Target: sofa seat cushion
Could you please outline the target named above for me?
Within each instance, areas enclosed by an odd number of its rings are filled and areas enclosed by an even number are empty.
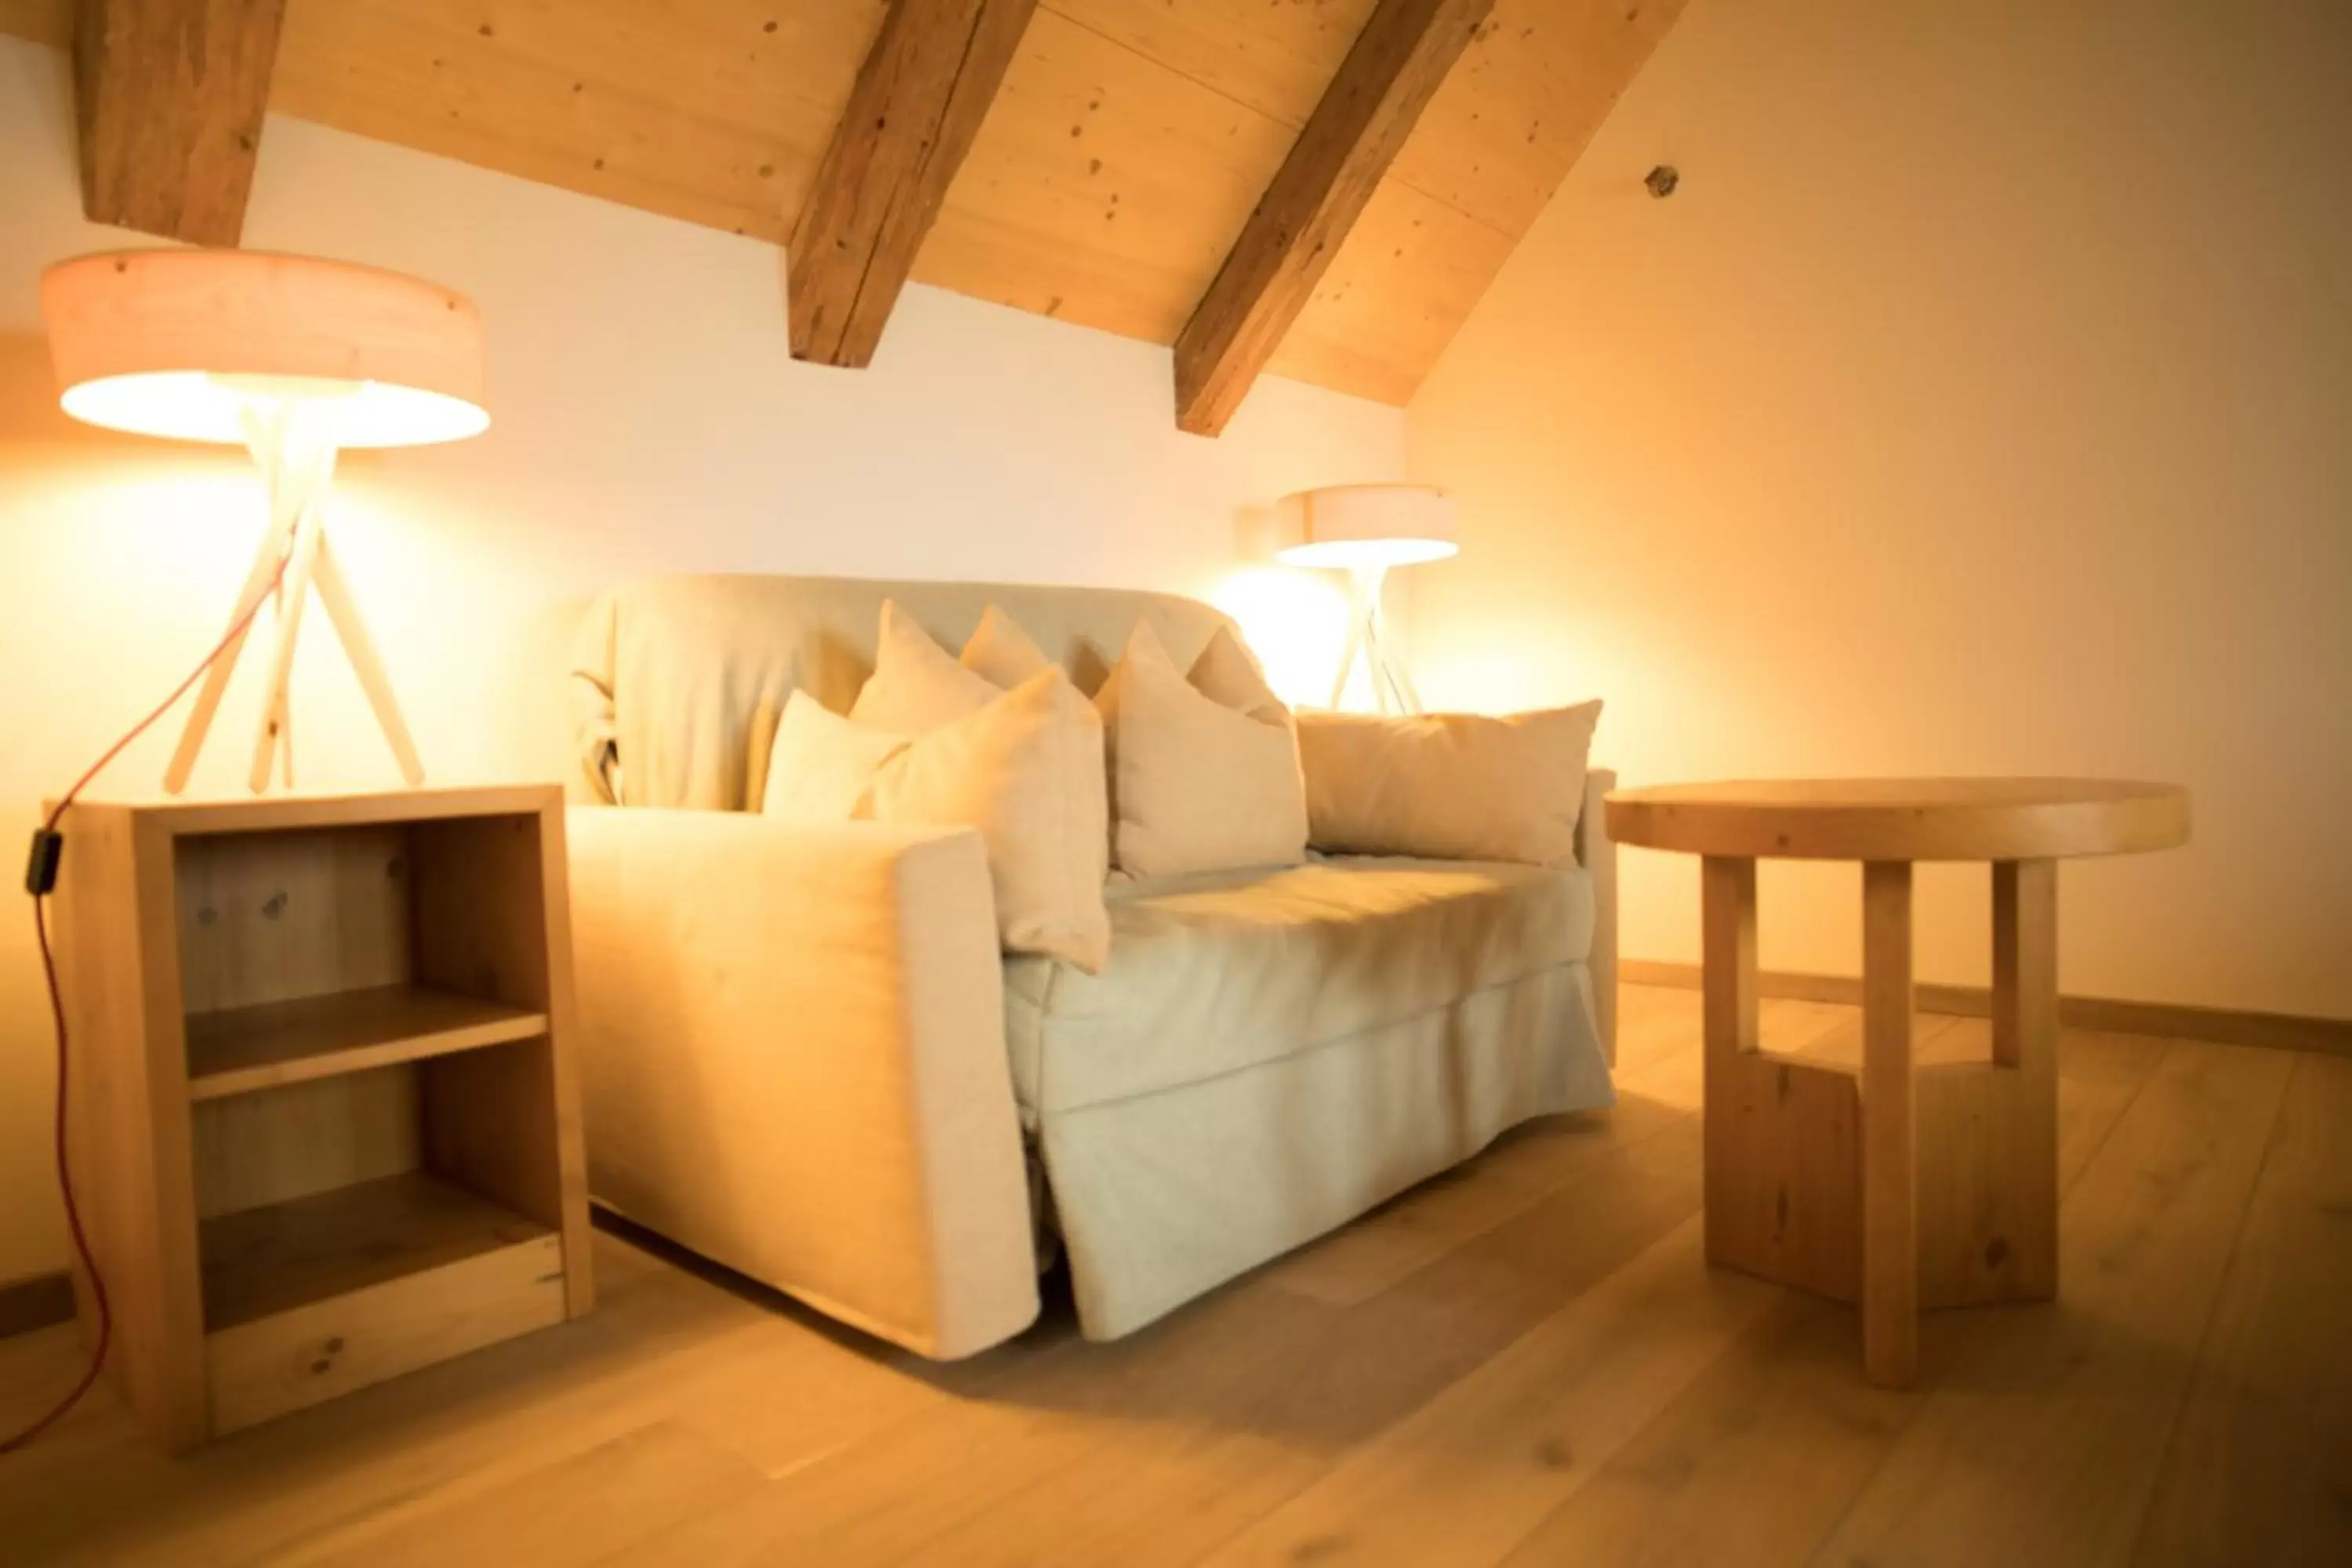
[[[1588,956],[1594,920],[1591,881],[1581,868],[1346,856],[1318,858],[1297,866],[1114,884],[1108,899],[1113,934],[1107,968],[1092,976],[1056,960],[1019,955],[1006,962],[1008,1034],[1016,1092],[1029,1118],[1158,1092],[1320,1048]]]

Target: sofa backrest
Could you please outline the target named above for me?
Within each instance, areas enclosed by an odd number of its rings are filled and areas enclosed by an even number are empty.
[[[575,640],[570,682],[580,798],[614,802],[615,766],[625,805],[729,810],[741,805],[746,769],[746,735],[755,709],[763,701],[780,709],[795,686],[835,711],[846,711],[872,669],[881,605],[893,598],[951,653],[960,650],[992,602],[1003,608],[1092,695],[1139,620],[1148,619],[1180,667],[1188,666],[1228,617],[1200,601],[1161,593],[1063,586],[883,581],[783,575],[677,575],[646,579],[608,592],[593,602]]]

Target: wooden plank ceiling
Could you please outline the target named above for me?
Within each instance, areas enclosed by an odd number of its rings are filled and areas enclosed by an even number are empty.
[[[782,245],[803,208],[881,25],[887,0],[288,0],[269,101],[271,110]],[[1164,345],[1177,341],[1374,8],[1377,0],[1040,0],[913,265],[917,280]],[[1265,367],[1276,374],[1398,405],[1410,396],[1682,7],[1684,0],[1497,0],[1428,104]],[[61,46],[70,39],[73,0],[0,0],[0,29]]]

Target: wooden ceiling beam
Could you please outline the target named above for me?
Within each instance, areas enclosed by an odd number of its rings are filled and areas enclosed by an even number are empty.
[[[1035,0],[892,0],[789,238],[787,287],[792,354],[797,359],[841,366],[866,366],[950,184],[979,131],[1035,6]]]
[[[1177,422],[1187,432],[1213,436],[1223,429],[1299,313],[1425,108],[1491,9],[1494,0],[1380,0],[1174,345]]]
[[[73,54],[84,211],[88,219],[203,245],[230,247],[238,244],[257,154],[285,0],[79,0],[74,18]]]

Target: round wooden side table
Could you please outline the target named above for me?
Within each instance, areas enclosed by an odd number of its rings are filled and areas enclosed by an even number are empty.
[[[1705,1227],[1709,1261],[1859,1305],[1866,1376],[1882,1386],[1906,1386],[1916,1378],[1918,1310],[1927,1308],[2053,1298],[2057,1288],[2056,862],[2063,858],[2164,849],[2187,841],[2190,816],[2187,791],[2169,784],[2079,779],[1962,778],[1731,782],[1618,791],[1606,797],[1610,831],[1617,842],[1702,856],[1705,1047]],[[1760,858],[1861,860],[1864,866],[1864,1052],[1860,1072],[1760,1051],[1758,1034],[1755,861]],[[1918,1072],[1914,1059],[1912,864],[1923,860],[1988,860],[1993,873],[1992,1058]]]

